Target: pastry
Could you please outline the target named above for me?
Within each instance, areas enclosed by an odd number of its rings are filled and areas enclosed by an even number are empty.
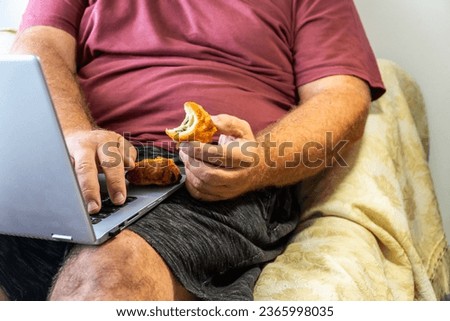
[[[181,174],[179,169],[172,159],[160,157],[152,159],[145,159],[140,161],[136,163],[136,167],[126,173],[126,178],[131,184],[138,185],[156,185],[161,186],[172,185],[178,182],[181,178]]]
[[[205,143],[211,142],[217,129],[213,123],[210,116],[201,105],[194,102],[186,102],[184,105],[186,116],[180,126],[172,129],[166,129],[166,134],[174,140],[179,142],[184,141],[199,141]]]

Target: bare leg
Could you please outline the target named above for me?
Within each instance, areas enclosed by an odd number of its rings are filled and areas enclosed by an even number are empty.
[[[49,298],[53,300],[191,300],[196,299],[182,287],[175,278],[168,267],[159,255],[148,243],[132,231],[124,231],[102,246],[79,246],[68,260],[60,272]]]
[[[0,301],[7,301],[9,300],[7,296],[1,288],[0,289]]]

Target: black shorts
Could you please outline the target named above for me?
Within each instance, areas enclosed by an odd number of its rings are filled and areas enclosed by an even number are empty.
[[[250,193],[232,200],[215,202],[203,202],[192,198],[183,188],[128,228],[143,237],[164,259],[174,274],[187,290],[204,300],[253,300],[253,288],[264,264],[272,260],[281,253],[290,234],[296,228],[299,217],[299,208],[295,195],[295,186],[285,188],[272,188]],[[53,279],[73,245],[72,244],[5,236],[0,236],[0,284],[11,300],[45,300]],[[155,148],[147,149],[139,148],[140,158],[156,156],[161,151]],[[164,157],[176,157],[163,150]]]

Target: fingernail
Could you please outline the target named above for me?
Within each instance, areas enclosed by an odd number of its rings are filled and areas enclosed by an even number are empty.
[[[99,207],[98,204],[94,201],[92,201],[88,203],[88,211],[89,213],[93,213],[97,211]]]
[[[124,197],[123,193],[119,192],[114,195],[114,202],[117,203],[123,203],[125,200],[125,195]]]

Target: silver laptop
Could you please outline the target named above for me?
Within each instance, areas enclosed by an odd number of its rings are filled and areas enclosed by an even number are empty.
[[[0,234],[4,234],[85,244],[101,244],[141,217],[183,185],[185,177],[177,184],[169,187],[139,187],[128,185],[128,196],[127,203],[120,207],[113,206],[106,198],[103,202],[104,213],[93,217],[88,214],[67,150],[64,140],[40,65],[39,59],[33,56],[17,55],[2,55],[0,59]]]

